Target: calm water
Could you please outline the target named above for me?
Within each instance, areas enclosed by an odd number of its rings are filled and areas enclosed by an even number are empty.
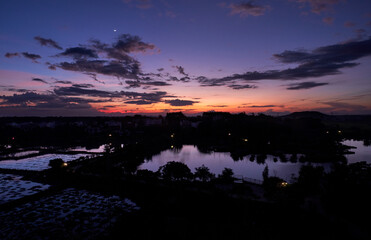
[[[292,176],[297,176],[302,165],[307,164],[298,162],[294,163],[289,162],[283,163],[279,161],[275,162],[273,161],[274,157],[272,155],[268,155],[264,164],[258,164],[255,159],[254,163],[249,160],[250,156],[245,157],[243,160],[235,161],[231,158],[230,153],[216,152],[208,154],[202,153],[198,151],[197,147],[190,145],[184,145],[180,151],[170,150],[166,150],[157,155],[153,156],[151,160],[147,160],[138,169],[147,169],[153,171],[157,171],[159,167],[164,165],[169,161],[178,161],[184,163],[194,172],[196,167],[203,165],[207,166],[213,174],[220,174],[224,168],[231,168],[235,175],[260,180],[262,180],[262,172],[267,164],[269,171],[269,176],[277,176],[291,183]],[[365,147],[361,141],[354,141],[350,140],[343,143],[347,145],[355,146],[358,148],[353,150],[355,154],[347,156],[349,163],[352,163],[358,161],[369,161],[371,164],[371,147]],[[312,164],[316,166],[323,166],[325,170],[329,171],[331,168],[331,163],[325,163],[321,164]]]
[[[347,140],[343,142],[343,144],[356,147],[356,149],[353,149],[349,150],[356,153],[347,155],[348,163],[353,163],[362,161],[366,161],[367,163],[371,163],[371,146],[365,146],[363,145],[363,141]]]

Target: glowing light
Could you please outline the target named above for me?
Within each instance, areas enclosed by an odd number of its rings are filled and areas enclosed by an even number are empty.
[[[173,147],[175,146],[171,145],[171,149],[175,148]]]
[[[67,163],[63,163],[63,167],[64,165],[65,167],[69,165]]]
[[[287,182],[281,182],[281,187],[285,187],[289,184]]]

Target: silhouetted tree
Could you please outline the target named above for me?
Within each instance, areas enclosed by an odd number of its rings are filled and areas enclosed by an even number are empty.
[[[221,175],[219,175],[219,178],[224,181],[227,182],[233,182],[234,178],[233,176],[234,174],[232,169],[230,168],[224,168],[224,170],[223,170]]]
[[[48,165],[53,169],[59,169],[63,167],[65,163],[61,158],[57,158],[57,159],[50,160]]]
[[[159,168],[159,171],[161,174],[165,179],[176,180],[182,180],[189,179],[193,176],[192,175],[191,171],[186,164],[179,162],[171,161],[164,165]]]
[[[200,167],[194,169],[196,170],[194,176],[194,177],[199,179],[204,182],[209,181],[215,177],[215,175],[214,174],[210,172],[209,168],[203,165]]]
[[[267,180],[269,176],[269,172],[268,165],[266,165],[262,173],[263,179],[265,182],[266,178]]]

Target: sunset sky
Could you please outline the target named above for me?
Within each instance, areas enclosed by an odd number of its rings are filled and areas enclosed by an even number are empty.
[[[162,115],[176,110],[191,115],[213,110],[229,112],[264,113],[276,116],[298,111],[319,111],[329,114],[371,114],[371,0],[267,0],[245,1],[201,0],[12,0],[0,2],[0,116],[118,116],[128,114]]]

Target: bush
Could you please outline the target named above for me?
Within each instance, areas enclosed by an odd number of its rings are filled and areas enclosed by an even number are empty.
[[[172,161],[170,162],[169,162],[163,166],[160,167],[159,171],[161,174],[163,178],[171,180],[187,180],[191,178],[192,176],[191,170],[190,170],[186,164],[179,162]]]
[[[194,177],[199,179],[204,182],[209,181],[215,177],[215,175],[214,174],[210,172],[209,168],[203,165],[200,167],[194,169],[196,170],[194,176]]]
[[[49,162],[49,166],[53,169],[59,169],[63,167],[65,163],[61,158],[57,158],[57,159],[50,160]]]

